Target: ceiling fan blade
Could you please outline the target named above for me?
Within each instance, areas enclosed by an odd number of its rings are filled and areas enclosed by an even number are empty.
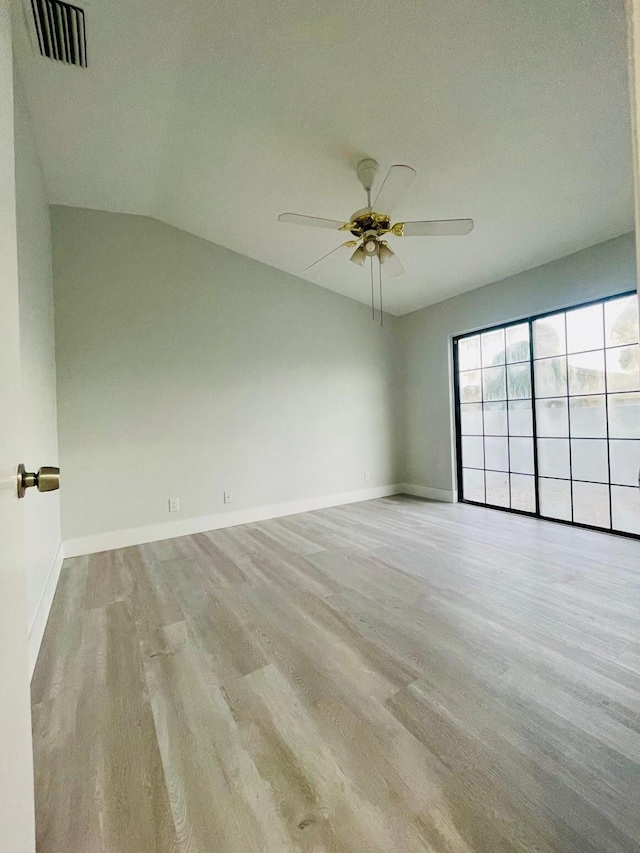
[[[353,248],[354,241],[347,241],[347,242],[336,247],[306,268],[303,272],[313,275],[319,274],[325,266],[330,267],[329,259],[334,260],[340,258],[340,262],[342,262],[341,255],[345,253],[340,251]]]
[[[340,230],[346,224],[338,221],[286,212],[279,215],[277,219],[281,222],[310,226],[320,228],[325,228],[333,230]]]
[[[400,223],[402,236],[460,236],[469,234],[473,230],[474,224],[473,219],[455,219],[453,220],[417,221]]]
[[[412,167],[405,165],[392,165],[389,170],[381,187],[373,203],[373,209],[380,213],[390,214],[406,191],[416,176],[416,172]]]
[[[392,251],[387,243],[383,242],[380,247],[379,255],[378,255],[381,266],[383,267],[385,276],[394,277],[402,275],[405,270],[397,255]]]

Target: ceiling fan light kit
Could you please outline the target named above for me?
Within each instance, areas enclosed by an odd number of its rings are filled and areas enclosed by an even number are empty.
[[[363,267],[368,257],[371,263],[372,313],[375,319],[373,272],[374,258],[378,259],[380,321],[382,325],[382,267],[385,266],[385,276],[397,276],[403,273],[404,269],[396,254],[383,237],[389,235],[394,237],[461,236],[470,233],[474,226],[473,219],[431,220],[392,223],[390,214],[415,178],[416,172],[412,167],[398,164],[391,166],[372,204],[371,195],[379,167],[377,162],[369,157],[358,162],[356,174],[365,191],[367,198],[367,206],[353,213],[347,223],[294,213],[283,213],[277,218],[282,222],[350,232],[355,239],[343,243],[306,268],[305,272],[314,275],[322,269],[326,260],[342,250],[356,248],[348,259],[355,264]]]

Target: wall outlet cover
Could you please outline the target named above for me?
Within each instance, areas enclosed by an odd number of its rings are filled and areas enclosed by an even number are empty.
[[[169,512],[178,512],[180,507],[179,506],[179,498],[170,498],[168,504],[169,502]]]
[[[224,492],[224,503],[227,504],[232,504],[233,502],[233,497],[232,492]]]

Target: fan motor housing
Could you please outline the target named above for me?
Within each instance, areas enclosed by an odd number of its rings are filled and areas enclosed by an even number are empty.
[[[373,231],[378,237],[391,231],[391,222],[389,216],[385,214],[379,214],[367,208],[354,212],[349,223],[353,226],[350,230],[352,234],[357,237],[361,237],[367,232]]]

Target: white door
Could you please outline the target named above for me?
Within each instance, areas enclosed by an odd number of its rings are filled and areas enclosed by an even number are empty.
[[[30,710],[25,573],[23,550],[24,523],[22,502],[17,499],[16,468],[21,459],[19,407],[15,404],[20,398],[20,347],[18,315],[18,292],[13,111],[13,78],[9,0],[0,0],[0,849],[15,853],[33,853],[35,845],[33,780]]]

